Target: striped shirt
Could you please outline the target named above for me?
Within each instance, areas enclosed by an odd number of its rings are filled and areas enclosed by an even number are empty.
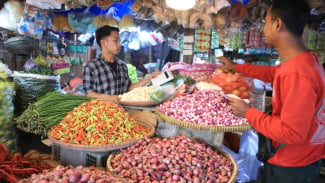
[[[128,91],[129,86],[131,85],[131,81],[128,75],[128,70],[126,65],[123,61],[116,57],[114,57],[115,61],[117,64],[117,70],[114,72],[109,63],[100,55],[99,57],[87,63],[84,67],[82,72],[83,76],[83,88],[86,94],[92,91],[97,93],[113,95],[117,95],[122,94]]]

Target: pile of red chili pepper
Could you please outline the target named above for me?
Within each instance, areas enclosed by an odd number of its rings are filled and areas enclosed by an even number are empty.
[[[3,144],[0,143],[0,182],[17,182],[22,179],[24,178],[28,178],[31,174],[35,173],[39,173],[43,171],[45,169],[51,169],[54,168],[44,161],[50,159],[48,158],[40,157],[32,158],[28,156],[23,156],[13,151],[9,151],[5,148]]]
[[[66,115],[61,123],[52,127],[50,133],[51,136],[62,142],[81,145],[98,145],[117,144],[132,140],[141,138],[146,136],[150,133],[150,129],[140,124],[133,119],[129,117],[128,113],[126,113],[122,107],[116,104],[98,99],[94,99],[90,101],[82,104]]]

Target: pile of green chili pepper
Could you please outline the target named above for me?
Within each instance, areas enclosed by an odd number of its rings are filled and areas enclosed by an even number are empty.
[[[126,113],[122,107],[110,102],[108,102],[98,99],[94,99],[84,103],[67,114],[64,119],[60,124],[56,125],[51,128],[50,135],[61,142],[83,145],[96,145],[117,144],[132,140],[141,138],[146,136],[150,133],[150,129],[140,124],[133,119],[129,117],[128,113]]]

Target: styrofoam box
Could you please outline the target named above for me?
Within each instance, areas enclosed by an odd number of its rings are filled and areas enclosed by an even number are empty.
[[[65,166],[69,165],[76,166],[81,165],[85,166],[106,167],[107,163],[108,156],[112,153],[116,152],[117,150],[101,152],[89,152],[78,149],[75,149],[61,146],[53,143],[52,146],[52,160],[58,161],[63,165]]]

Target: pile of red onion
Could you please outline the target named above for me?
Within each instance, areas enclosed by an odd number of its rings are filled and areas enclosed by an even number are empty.
[[[243,125],[248,124],[247,119],[237,116],[233,114],[226,98],[222,95],[220,91],[199,91],[192,94],[173,99],[162,104],[158,107],[158,110],[168,116],[179,120],[197,124],[213,125],[220,126],[230,126]]]
[[[111,159],[110,164],[113,171],[128,182],[133,183],[137,182],[141,183],[150,182],[156,183],[163,182],[167,183],[176,182],[201,183],[205,183],[220,182],[224,183],[229,181],[233,171],[232,163],[224,156],[203,143],[195,141],[185,136],[180,136],[167,139],[168,138],[161,139],[156,137],[152,138],[146,138],[136,143],[130,147],[122,150]]]
[[[65,167],[60,165],[50,171],[51,170],[45,170],[40,174],[33,174],[30,178],[21,180],[20,183],[55,183],[110,183],[122,183],[121,181],[113,176],[108,172],[104,170],[100,170],[92,166],[93,167],[86,167],[80,166],[76,167],[68,166]]]

